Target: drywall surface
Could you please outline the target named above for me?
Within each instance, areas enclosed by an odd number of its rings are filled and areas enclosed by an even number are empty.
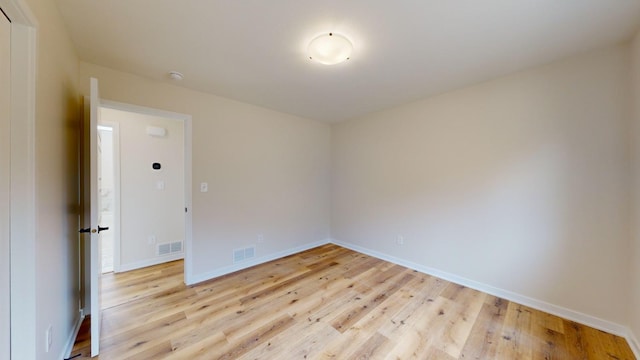
[[[80,66],[81,89],[87,94],[89,77],[99,78],[101,96],[105,99],[192,115],[193,221],[192,272],[194,278],[203,279],[233,264],[233,249],[256,246],[256,258],[276,254],[308,244],[326,240],[329,236],[329,209],[330,125],[215,96],[185,89],[171,84],[155,81],[82,62]],[[208,185],[208,192],[200,192],[200,185],[205,181]]]
[[[120,164],[120,228],[112,230],[120,232],[120,265],[125,268],[137,267],[136,264],[149,263],[162,256],[158,251],[157,245],[184,241],[185,229],[184,144],[183,121],[155,116],[106,108],[101,108],[101,121],[118,123]],[[166,130],[165,136],[151,136],[147,134],[147,127],[161,128]],[[114,187],[104,182],[101,191],[104,195],[116,191]],[[101,204],[104,211],[113,211],[114,207],[107,202]],[[154,162],[160,164],[160,170],[153,169]]]
[[[619,46],[579,56],[403,106],[334,125],[332,131],[332,238],[424,266],[620,324],[627,324],[626,297],[630,280],[627,267],[629,188],[629,61],[627,46]],[[399,235],[405,244],[397,245]]]
[[[26,0],[37,20],[37,55],[35,147],[36,169],[36,228],[35,271],[36,295],[35,354],[37,359],[59,359],[79,317],[78,298],[79,290],[78,239],[78,220],[79,188],[78,177],[79,100],[78,77],[79,61],[54,1],[48,0]],[[52,343],[49,352],[45,351],[45,333],[51,325]]]
[[[634,176],[633,181],[634,201],[631,243],[630,259],[630,266],[631,280],[629,288],[631,293],[629,306],[630,316],[630,327],[634,335],[637,347],[640,347],[638,341],[640,334],[640,32],[630,44],[631,58],[631,78],[633,89],[632,93],[633,119],[634,131],[632,132],[633,140],[633,171]]]

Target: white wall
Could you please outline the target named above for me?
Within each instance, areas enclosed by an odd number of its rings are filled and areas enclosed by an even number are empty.
[[[80,71],[81,84],[84,94],[88,92],[88,78],[92,76],[99,79],[101,96],[105,99],[192,115],[193,150],[193,277],[197,280],[204,279],[232,266],[232,249],[256,244],[258,257],[271,256],[329,238],[329,201],[330,125],[211,95],[81,62]],[[209,189],[207,193],[198,192],[200,182],[208,182]],[[265,241],[257,244],[259,234],[263,234]]]
[[[184,240],[185,226],[184,159],[184,134],[182,121],[137,113],[106,108],[101,108],[101,120],[119,124],[120,164],[120,229],[112,229],[120,232],[120,264],[125,270],[150,264],[159,259],[156,249],[157,244]],[[147,135],[146,130],[148,126],[160,127],[166,129],[166,137],[154,137]],[[159,170],[153,170],[152,165],[156,161],[163,167]],[[155,243],[149,243],[149,236],[155,236]],[[165,184],[163,189],[158,188],[158,182]]]
[[[628,92],[629,61],[627,46],[618,46],[580,56],[336,125],[332,129],[332,235],[334,239],[485,284],[620,324],[627,324],[626,304],[630,279],[627,260],[629,229],[629,105]],[[395,245],[397,235],[403,235],[405,245]]]
[[[54,1],[50,0],[25,0],[37,21],[37,45],[35,144],[35,174],[36,200],[35,253],[26,255],[35,259],[34,279],[25,277],[22,281],[35,283],[35,299],[25,299],[24,302],[35,301],[35,324],[27,324],[35,329],[35,339],[18,339],[27,345],[15,350],[19,358],[29,359],[33,353],[37,359],[60,359],[79,317],[78,212],[79,197],[78,190],[78,162],[79,114],[78,77],[79,61]],[[52,345],[49,353],[45,352],[45,332],[50,324],[52,328]],[[24,314],[24,322],[30,318],[30,314]]]
[[[630,285],[630,302],[629,306],[630,318],[630,326],[634,334],[636,348],[640,349],[640,315],[640,34],[639,32],[630,44],[631,54],[631,78],[633,86],[633,118],[634,130],[632,134],[633,138],[633,157],[634,181],[633,185],[634,195],[634,201],[633,223],[631,240],[630,263],[631,280]]]

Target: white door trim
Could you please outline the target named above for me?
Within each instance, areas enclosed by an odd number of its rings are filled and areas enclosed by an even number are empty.
[[[10,273],[10,170],[10,77],[10,59],[11,49],[10,45],[11,21],[0,12],[0,358],[10,358]]]
[[[184,278],[186,284],[190,284],[193,276],[192,263],[193,256],[192,249],[192,116],[185,114],[134,105],[106,100],[101,100],[101,107],[131,112],[177,120],[183,122],[184,126],[184,159],[185,209],[187,209],[185,216],[184,260]]]
[[[10,238],[11,278],[10,292],[11,302],[11,359],[36,359],[36,325],[36,253],[35,249],[36,229],[35,165],[36,53],[36,37],[38,25],[35,17],[23,0],[0,0],[0,6],[12,21],[11,32],[11,146],[11,198],[10,202],[11,230]]]

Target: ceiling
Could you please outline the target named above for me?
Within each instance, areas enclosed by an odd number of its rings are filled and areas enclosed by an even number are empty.
[[[176,70],[186,75],[181,86],[321,121],[337,122],[493,78],[578,53],[629,39],[640,26],[640,0],[331,0],[319,1],[297,0],[56,0],[80,57],[84,61],[170,83],[167,71]],[[354,43],[354,52],[347,62],[332,66],[327,66],[311,62],[305,53],[308,42],[318,35],[327,32],[341,33]]]

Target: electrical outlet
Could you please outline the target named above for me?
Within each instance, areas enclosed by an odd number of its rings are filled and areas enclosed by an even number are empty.
[[[402,235],[398,235],[396,239],[396,244],[399,245],[404,245],[404,237]]]
[[[151,245],[155,244],[157,240],[155,235],[150,235],[148,238],[148,244]]]
[[[258,234],[257,239],[257,243],[263,243],[264,241],[264,235],[262,234]]]
[[[45,352],[49,353],[52,343],[52,325],[49,325],[46,331],[45,336]]]
[[[208,192],[208,183],[204,182],[203,181],[200,185],[200,192]]]

